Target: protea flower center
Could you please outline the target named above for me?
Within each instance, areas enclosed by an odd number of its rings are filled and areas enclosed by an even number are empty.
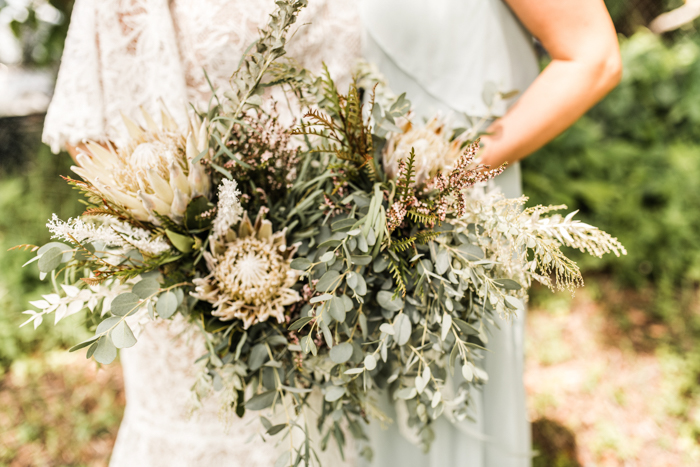
[[[163,165],[164,158],[162,156],[170,152],[177,151],[177,148],[173,145],[172,147],[162,142],[148,142],[137,145],[130,157],[129,161],[131,166],[140,170],[157,169],[161,165]],[[173,159],[172,156],[166,159]]]
[[[219,287],[225,291],[233,301],[242,301],[246,304],[258,306],[270,300],[278,294],[280,288],[284,286],[290,267],[279,251],[269,242],[264,242],[252,237],[238,239],[228,245],[226,252],[213,273],[219,282]]]
[[[222,237],[210,239],[210,251],[204,251],[204,257],[210,272],[208,276],[194,279],[195,290],[192,294],[195,298],[209,302],[213,305],[212,315],[226,321],[237,319],[242,321],[244,329],[273,317],[280,324],[285,321],[285,307],[299,301],[301,297],[293,287],[297,281],[299,273],[291,268],[290,264],[296,248],[286,246],[285,231],[273,232],[270,221],[262,219],[261,214],[257,218],[255,224],[251,223],[245,212],[236,232],[230,228]]]

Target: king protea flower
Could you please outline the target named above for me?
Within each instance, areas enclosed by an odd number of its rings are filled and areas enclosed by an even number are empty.
[[[242,321],[245,330],[252,325],[274,317],[279,324],[285,321],[285,308],[301,299],[300,294],[291,287],[297,282],[299,273],[292,269],[290,265],[296,246],[287,247],[284,231],[273,232],[271,223],[259,215],[254,225],[245,213],[237,230],[229,229],[225,235],[219,238],[210,237],[210,249],[204,255],[210,274],[203,278],[194,279],[195,290],[192,294],[195,298],[211,303],[213,307],[212,315],[218,317],[223,321],[238,319]]]
[[[208,146],[207,122],[191,121],[186,133],[181,132],[174,120],[164,109],[161,113],[162,125],[158,126],[150,115],[142,110],[147,126],[146,130],[124,116],[124,121],[129,133],[126,144],[114,147],[110,144],[107,148],[94,142],[87,143],[87,149],[75,157],[79,167],[72,167],[73,171],[95,187],[107,200],[122,207],[136,219],[160,224],[155,214],[168,217],[177,223],[181,222],[191,198],[202,195],[209,196],[211,182],[201,161],[192,165],[192,160]]]
[[[409,120],[402,127],[403,132],[399,134],[392,134],[388,140],[383,155],[383,168],[389,177],[395,178],[398,173],[399,161],[407,159],[412,148],[415,152],[415,174],[416,183],[420,185],[435,176],[438,171],[449,171],[462,154],[461,146],[464,141],[458,138],[449,142],[445,121],[437,117],[433,117],[424,127],[414,127]]]

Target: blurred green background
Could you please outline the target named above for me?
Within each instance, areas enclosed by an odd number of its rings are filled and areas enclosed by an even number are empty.
[[[573,127],[523,163],[524,187],[531,204],[565,204],[580,211],[579,218],[618,236],[630,253],[624,258],[589,259],[572,252],[583,267],[588,286],[574,298],[536,288],[531,293],[526,377],[535,448],[540,452],[534,466],[633,465],[700,465],[700,301],[697,294],[700,275],[700,41],[692,7],[684,25],[658,35],[645,28],[660,14],[684,6],[683,0],[606,0],[619,34],[625,70],[621,84]],[[17,327],[25,320],[21,312],[48,287],[38,279],[36,268],[19,268],[32,254],[6,250],[20,243],[40,244],[49,240],[44,224],[53,212],[64,218],[80,213],[77,195],[57,176],[69,174],[70,158],[65,154],[55,156],[39,142],[43,117],[41,113],[13,116],[0,114],[0,369],[0,465],[106,465],[124,405],[119,366],[101,369],[61,349],[82,339],[82,332],[68,321],[56,327],[46,322],[36,330]],[[10,59],[0,53],[0,72],[19,69],[51,75],[57,70],[73,1],[69,0],[0,0],[0,27],[6,24],[20,45]],[[689,0],[685,9],[699,2]]]

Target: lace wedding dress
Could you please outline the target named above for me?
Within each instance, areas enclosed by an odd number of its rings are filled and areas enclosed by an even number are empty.
[[[56,153],[67,144],[76,145],[84,140],[115,141],[125,132],[120,113],[139,119],[141,106],[155,116],[164,104],[182,126],[186,125],[187,102],[206,109],[211,93],[203,69],[216,88],[227,89],[229,78],[249,44],[257,38],[257,29],[265,24],[275,6],[273,0],[76,0],[54,96],[46,117],[43,139]],[[274,465],[281,452],[272,442],[263,443],[256,415],[248,414],[242,419],[234,419],[227,432],[219,419],[220,400],[212,396],[190,417],[192,402],[190,389],[196,378],[195,359],[205,352],[201,341],[186,332],[182,322],[149,324],[143,331],[136,346],[121,352],[127,402],[127,406],[110,463],[111,467],[194,466],[268,467]],[[340,83],[349,81],[350,68],[360,54],[360,32],[359,17],[353,0],[312,0],[292,28],[295,33],[288,43],[288,53],[305,66],[317,71],[323,60]],[[332,445],[325,455],[324,466],[345,466]],[[354,451],[347,448],[348,464],[353,464]]]

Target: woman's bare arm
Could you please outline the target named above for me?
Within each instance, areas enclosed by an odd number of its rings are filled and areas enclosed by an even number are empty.
[[[490,134],[482,138],[484,149],[481,156],[482,163],[494,167],[506,162],[512,163],[525,157],[541,147],[566,129],[618,84],[621,76],[621,61],[617,39],[613,24],[602,0],[506,0],[514,12],[534,36],[538,38],[552,58],[551,62],[508,112],[488,128]]]
[[[85,144],[81,143],[80,143],[76,146],[74,146],[68,143],[66,143],[66,150],[69,154],[73,160],[74,162],[78,162],[76,158],[79,153],[86,150],[86,148]]]

